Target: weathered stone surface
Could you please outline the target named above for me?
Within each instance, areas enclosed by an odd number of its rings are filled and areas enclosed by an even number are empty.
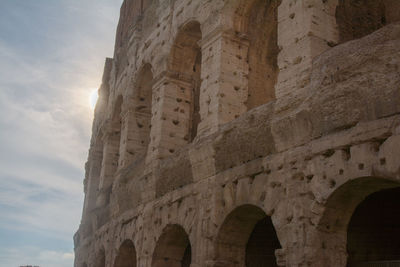
[[[100,96],[96,109],[85,179],[85,201],[81,225],[75,236],[75,267],[134,266],[248,267],[269,264],[273,266],[347,266],[363,261],[397,260],[400,235],[400,214],[396,205],[385,205],[385,201],[399,201],[400,171],[400,30],[399,16],[393,10],[398,6],[397,1],[389,0],[329,0],[283,1],[271,0],[172,0],[124,0],[118,28],[114,58],[106,61]],[[382,222],[367,216],[379,216],[382,211]],[[377,223],[372,228],[363,222]]]

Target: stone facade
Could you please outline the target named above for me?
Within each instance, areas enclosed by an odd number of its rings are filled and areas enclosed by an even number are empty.
[[[107,59],[96,109],[84,183],[85,199],[81,224],[75,236],[75,266],[103,267],[107,266],[176,267],[335,266],[377,266],[372,262],[400,260],[400,25],[400,0],[125,0],[122,6],[113,59]]]

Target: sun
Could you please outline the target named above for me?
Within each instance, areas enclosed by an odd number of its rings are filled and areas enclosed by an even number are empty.
[[[89,104],[91,109],[94,110],[97,102],[98,96],[98,89],[92,89],[89,97]]]

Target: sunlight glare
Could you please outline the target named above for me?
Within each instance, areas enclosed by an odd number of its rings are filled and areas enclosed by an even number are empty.
[[[93,111],[94,110],[97,102],[98,96],[98,91],[97,89],[93,89],[90,94],[89,101],[90,107]]]

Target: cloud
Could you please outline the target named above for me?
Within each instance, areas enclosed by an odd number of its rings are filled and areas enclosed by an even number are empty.
[[[78,227],[83,203],[83,192],[84,164],[87,156],[93,112],[88,105],[89,96],[93,88],[99,87],[105,57],[112,54],[115,31],[121,1],[97,0],[76,1],[62,0],[57,1],[49,0],[26,1],[18,0],[2,0],[0,4],[0,82],[0,144],[2,148],[0,154],[0,211],[2,215],[0,222],[0,267],[18,266],[25,264],[50,267],[71,266],[73,261],[72,238]]]
[[[74,259],[74,253],[66,251],[42,250],[35,247],[26,246],[18,248],[8,248],[0,252],[0,258],[2,259],[1,266],[8,266],[34,265],[38,266],[51,267],[71,267]],[[25,255],[22,258],[21,255]],[[18,262],[17,265],[15,262]],[[5,258],[2,256],[6,256]]]

